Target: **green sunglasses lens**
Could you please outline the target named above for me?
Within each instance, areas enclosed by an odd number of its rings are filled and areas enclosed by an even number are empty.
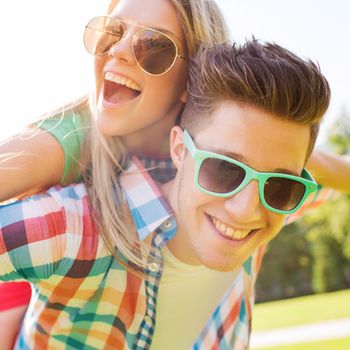
[[[200,186],[207,190],[211,192],[223,194],[231,192],[239,186],[243,181],[246,175],[245,170],[241,167],[233,163],[223,160],[216,158],[207,158],[202,162],[198,177],[198,182]]]
[[[266,182],[264,188],[264,197],[267,204],[274,208],[279,210],[288,211],[292,210],[296,208],[303,198],[306,191],[306,188],[304,184],[295,180],[287,178],[277,177],[270,177]]]

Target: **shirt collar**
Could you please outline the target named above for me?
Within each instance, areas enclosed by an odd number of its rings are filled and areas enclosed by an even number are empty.
[[[177,230],[174,229],[168,230],[168,223],[174,223],[174,214],[158,185],[156,184],[142,164],[139,159],[133,156],[130,161],[127,169],[120,177],[120,182],[133,217],[140,240],[144,240],[152,233],[159,228],[168,239],[172,238]]]

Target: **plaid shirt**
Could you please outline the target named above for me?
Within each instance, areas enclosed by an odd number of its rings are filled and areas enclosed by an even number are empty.
[[[32,283],[34,293],[15,349],[149,349],[155,328],[157,293],[162,274],[162,260],[160,249],[176,233],[176,224],[173,214],[157,186],[137,159],[133,159],[127,174],[120,178],[140,239],[144,239],[153,233],[152,244],[155,248],[155,259],[158,263],[150,263],[146,272],[146,278],[142,279],[129,272],[108,252],[91,217],[91,210],[84,184],[73,185],[65,188],[54,187],[45,194],[36,196],[0,208],[0,274],[2,280],[26,280]],[[264,248],[260,248],[245,263],[194,343],[192,349],[248,349],[249,343],[251,312],[254,302],[254,285],[261,262]]]

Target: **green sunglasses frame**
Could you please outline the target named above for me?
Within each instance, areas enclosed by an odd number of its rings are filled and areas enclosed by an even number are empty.
[[[234,195],[239,192],[253,180],[257,180],[258,182],[260,200],[264,207],[273,212],[280,214],[290,214],[296,212],[301,206],[309,195],[310,194],[318,190],[319,186],[308,171],[304,168],[302,172],[301,177],[283,173],[267,172],[259,172],[243,163],[229,157],[209,151],[205,151],[197,148],[192,138],[186,129],[184,131],[183,140],[185,146],[194,160],[195,162],[195,166],[194,181],[197,188],[204,193],[218,197],[229,197]],[[225,193],[218,193],[210,191],[201,186],[199,182],[199,172],[204,159],[213,158],[227,161],[240,167],[245,170],[245,177],[241,184],[232,191]],[[266,202],[264,194],[264,186],[270,177],[276,177],[290,179],[302,183],[305,187],[305,191],[304,195],[297,206],[295,208],[288,210],[283,210],[277,209],[271,206]]]
[[[158,30],[151,28],[139,25],[133,22],[124,19],[122,20],[113,16],[106,15],[104,16],[97,16],[91,19],[85,27],[85,31],[88,29],[102,32],[111,36],[119,36],[114,33],[91,26],[91,23],[99,19],[105,19],[118,22],[122,25],[124,31],[123,36],[119,39],[121,40],[125,35],[128,31],[127,26],[128,24],[139,29],[132,34],[132,52],[135,60],[137,64],[143,72],[149,75],[154,76],[160,76],[165,74],[171,70],[175,64],[177,59],[181,59],[186,60],[184,56],[179,53],[179,49],[177,43],[168,35]],[[175,49],[175,54],[172,62],[170,66],[164,71],[158,74],[149,72],[144,68],[142,66],[139,60],[136,56],[134,48],[134,41],[138,32],[149,31],[160,34],[165,37],[171,42]],[[94,56],[101,56],[106,54],[111,47],[115,45],[118,41],[114,42],[106,51],[98,54],[93,53],[89,50],[89,46],[86,42],[86,31],[84,33],[84,44],[86,49],[88,53]]]

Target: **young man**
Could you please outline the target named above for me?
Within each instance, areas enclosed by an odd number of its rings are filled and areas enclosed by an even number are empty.
[[[304,167],[315,141],[320,121],[329,103],[329,87],[318,67],[273,44],[261,44],[254,40],[240,47],[220,46],[203,49],[191,69],[190,96],[181,123],[170,132],[171,154],[177,169],[176,178],[162,186],[162,193],[136,158],[131,161],[128,170],[120,179],[135,223],[139,239],[152,245],[143,277],[134,275],[115,259],[106,248],[94,222],[84,184],[50,189],[47,193],[0,208],[0,274],[3,280],[26,279],[34,284],[35,294],[25,318],[17,345],[21,349],[204,349],[247,349],[249,345],[251,310],[254,299],[254,285],[264,245],[277,234],[287,215],[293,213],[317,187]]]

